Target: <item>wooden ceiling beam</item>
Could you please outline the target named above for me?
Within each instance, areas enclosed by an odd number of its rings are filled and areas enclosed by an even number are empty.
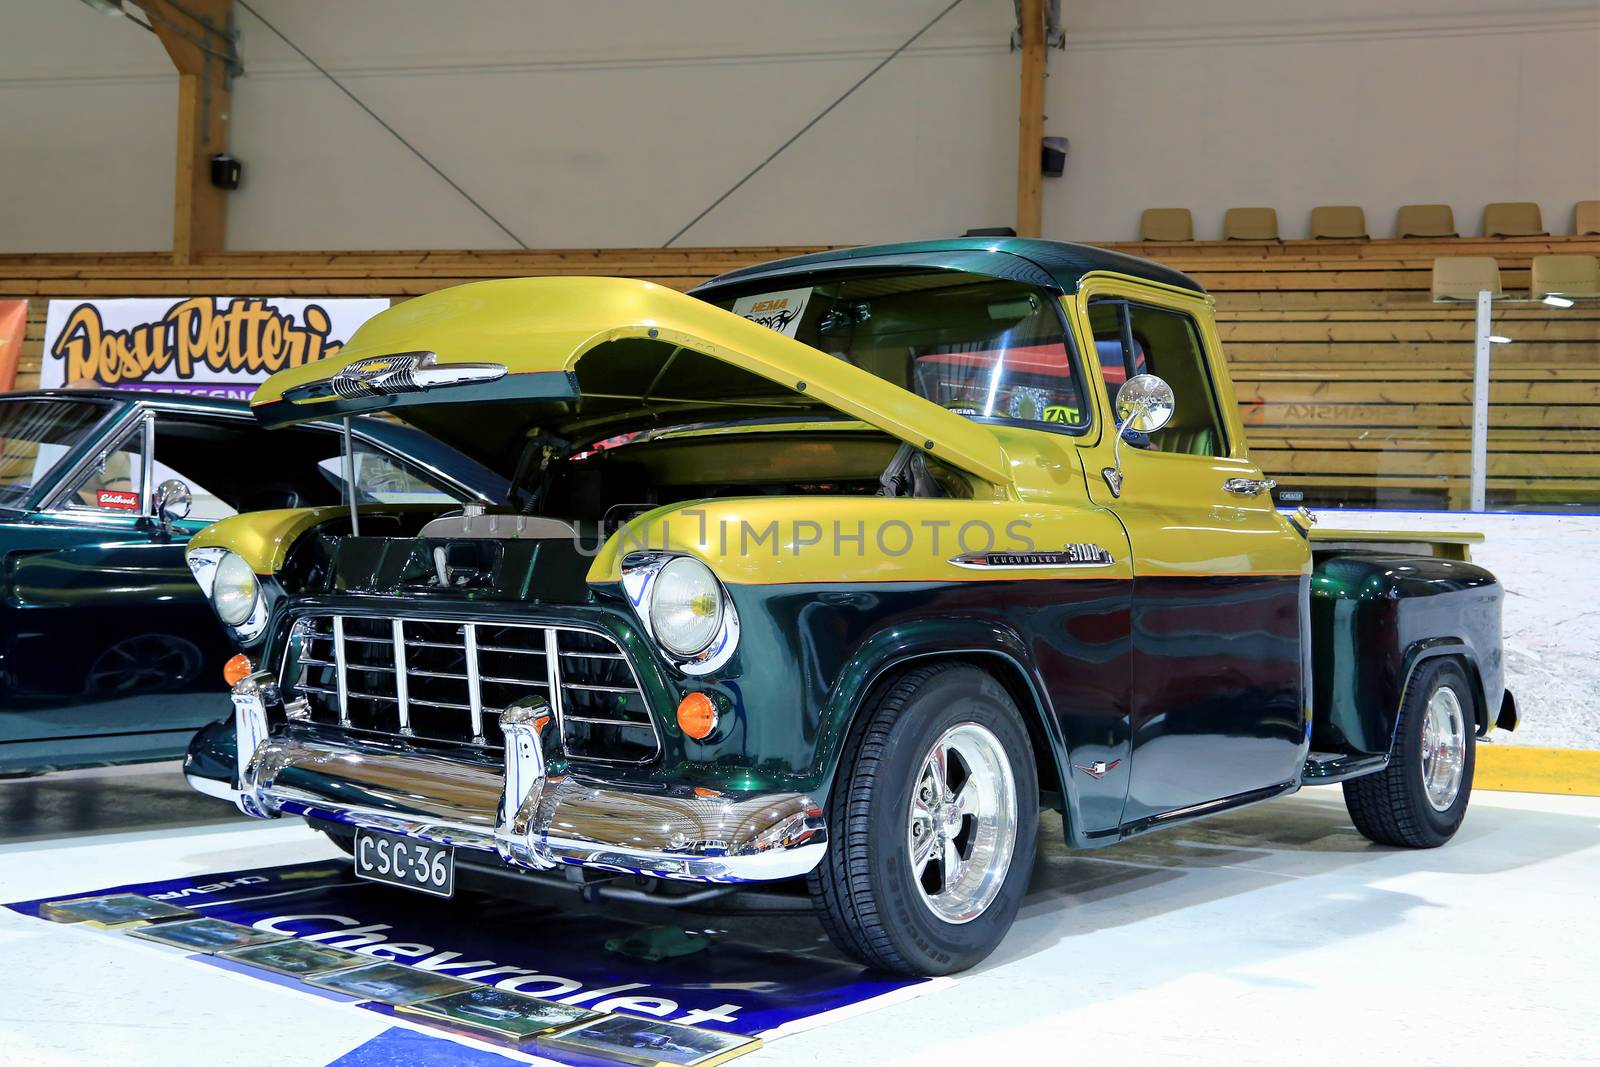
[[[1019,29],[1017,41],[1021,55],[1021,78],[1019,115],[1017,217],[1015,229],[1020,237],[1039,237],[1042,230],[1042,174],[1041,157],[1043,133],[1046,66],[1046,0],[1020,0],[1018,5]]]
[[[231,109],[231,79],[238,65],[232,30],[232,0],[137,0],[178,71],[179,85],[173,251],[174,261],[187,264],[202,254],[222,251],[225,246],[226,218],[226,192],[211,183],[211,157],[227,152]]]

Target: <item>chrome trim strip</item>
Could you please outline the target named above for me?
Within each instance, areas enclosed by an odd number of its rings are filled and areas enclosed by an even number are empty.
[[[1003,570],[1055,570],[1103,568],[1113,566],[1115,561],[1111,554],[1100,546],[1091,544],[1075,544],[1058,551],[1001,552],[995,551],[968,553],[950,558],[947,562],[956,567],[991,572]]]
[[[493,832],[497,854],[508,864],[538,869],[551,865],[535,846],[532,831],[538,819],[539,806],[552,779],[551,759],[546,758],[546,745],[550,746],[550,757],[559,762],[559,732],[554,723],[554,715],[548,704],[541,703],[511,708],[499,715],[499,724],[504,738],[502,792]]]
[[[477,645],[476,623],[463,623],[463,648],[467,677],[468,700],[473,741],[477,744],[486,744],[486,735],[484,729],[480,670],[478,660],[479,653]]]
[[[623,729],[645,730],[650,728],[647,724],[618,719],[603,718],[569,715],[565,721],[614,726]]]
[[[508,795],[505,766],[461,762],[430,755],[288,737],[266,738],[240,756],[238,807],[256,817],[296,815],[403,834],[445,845],[494,853],[510,866],[540,869],[571,865],[697,882],[738,883],[804,876],[821,860],[826,848],[826,825],[822,810],[805,794],[787,793],[699,796],[687,789],[636,792],[556,771],[540,748],[536,720],[543,708],[520,709],[527,721],[510,720],[508,734],[533,741],[535,749],[519,755],[507,748],[506,763],[521,762],[520,798]],[[233,689],[240,721],[267,722],[257,674]],[[195,787],[216,796],[216,785]]]
[[[295,618],[293,625],[310,627],[316,620],[331,619],[334,633],[323,635],[311,630],[308,639],[333,641],[340,685],[341,711],[339,726],[354,729],[348,713],[348,698],[368,696],[347,688],[347,670],[363,669],[362,665],[348,663],[344,655],[346,642],[363,642],[393,646],[393,638],[344,633],[344,618],[354,618],[456,625],[464,627],[462,645],[406,637],[406,648],[438,648],[462,652],[470,673],[469,684],[472,707],[408,696],[408,705],[468,711],[472,713],[473,744],[481,746],[489,744],[483,728],[482,682],[502,680],[497,675],[482,675],[477,654],[485,652],[516,652],[545,658],[546,678],[512,680],[545,692],[560,725],[565,723],[566,712],[560,686],[548,687],[552,643],[558,653],[554,660],[591,658],[622,662],[634,684],[630,690],[617,687],[619,692],[637,692],[643,702],[648,696],[633,662],[613,635],[597,626],[492,620],[482,623],[496,629],[543,631],[545,649],[519,649],[477,643],[477,624],[457,616],[425,614],[396,614],[401,605],[386,605],[381,609],[347,617],[326,609],[308,611]],[[573,722],[591,722],[650,732],[656,750],[643,759],[618,759],[584,753],[571,757],[585,764],[643,765],[658,757],[663,747],[657,716],[646,707],[643,720],[638,723],[574,718]],[[590,635],[603,640],[617,652],[561,651],[560,636],[563,632]],[[336,695],[301,680],[290,680],[287,673],[289,656],[283,657],[279,681],[286,695],[299,691]],[[563,683],[573,690],[608,691],[585,683]],[[410,673],[426,677],[460,677],[464,676],[415,670]],[[368,731],[382,736],[398,736],[386,729]],[[468,745],[467,740],[438,738],[449,743]],[[395,698],[371,694],[371,698],[393,702]],[[557,668],[554,676],[559,680],[566,673]],[[470,629],[473,643],[467,645],[466,632]]]
[[[411,728],[404,628],[403,620],[398,617],[392,620],[394,672],[396,690],[397,716],[399,731],[402,736],[410,736],[413,732]]]
[[[267,672],[255,672],[232,686],[231,697],[234,707],[236,780],[241,783],[250,783],[260,767],[259,755],[268,744],[269,726],[266,714],[263,686],[272,684],[271,677]],[[271,817],[271,809],[252,789],[241,788],[235,798],[237,806],[244,814],[262,818]]]
[[[342,725],[349,726],[351,721],[349,714],[347,672],[343,620],[343,616],[333,615],[333,643],[337,668],[336,679],[339,719]]]
[[[144,422],[142,429],[141,498],[141,517],[154,517],[153,494],[154,455],[156,439],[155,415],[147,411],[143,416]]]
[[[565,728],[564,705],[561,693],[561,669],[558,631],[552,627],[546,627],[543,632],[546,662],[547,682],[546,691],[549,695],[551,707],[558,729]]]

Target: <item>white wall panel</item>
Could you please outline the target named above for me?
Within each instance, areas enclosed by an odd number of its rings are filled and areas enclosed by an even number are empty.
[[[1300,234],[1315,203],[1360,203],[1382,235],[1401,202],[1449,201],[1468,233],[1490,199],[1537,199],[1552,229],[1565,229],[1573,200],[1600,196],[1600,6],[1593,0],[1516,4],[1506,0],[1291,0],[1266,6],[1252,0],[1066,0],[1069,48],[1051,53],[1047,132],[1073,139],[1067,177],[1046,183],[1046,234],[1059,238],[1130,239],[1143,206],[1189,205],[1201,236],[1216,236],[1226,206],[1275,205],[1287,236]],[[649,245],[665,240],[941,8],[944,0],[695,1],[590,3],[249,0],[533,246]],[[1013,214],[1017,60],[1005,47],[1014,16],[1007,0],[969,0],[684,238],[682,244],[826,243],[901,239],[1008,222]],[[170,232],[174,78],[157,40],[138,28],[66,0],[32,0],[0,7],[0,250],[163,248]],[[513,243],[247,13],[238,14],[246,76],[234,85],[233,151],[246,162],[245,186],[229,198],[231,248],[501,247]]]

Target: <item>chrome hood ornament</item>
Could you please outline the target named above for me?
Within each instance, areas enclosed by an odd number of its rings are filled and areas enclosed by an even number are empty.
[[[436,388],[495,381],[507,374],[506,365],[490,362],[440,363],[434,352],[412,352],[361,359],[353,362],[330,377],[286,390],[284,397],[295,404],[335,397],[354,399],[424,391]]]

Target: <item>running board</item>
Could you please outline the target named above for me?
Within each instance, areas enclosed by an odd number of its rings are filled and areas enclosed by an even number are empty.
[[[1122,826],[1119,837],[1125,838],[1144,833],[1155,829],[1212,815],[1262,802],[1296,791],[1302,785],[1297,779],[1271,786],[1147,817]]]
[[[1371,754],[1311,753],[1302,770],[1301,783],[1307,785],[1320,785],[1336,783],[1384,770],[1390,762],[1388,753]]]

